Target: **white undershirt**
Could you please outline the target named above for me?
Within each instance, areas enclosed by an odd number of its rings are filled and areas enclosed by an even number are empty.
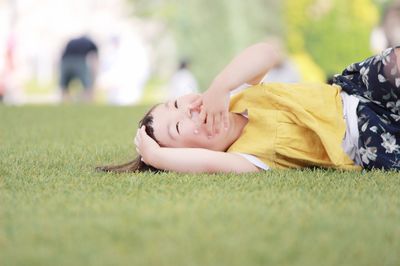
[[[342,90],[341,95],[343,103],[343,117],[345,121],[346,125],[346,129],[345,136],[342,143],[342,147],[348,156],[353,160],[356,165],[361,165],[361,160],[360,155],[358,151],[358,144],[359,134],[358,125],[357,108],[359,103],[359,99],[354,96],[350,95],[343,91]]]
[[[342,144],[343,149],[349,157],[353,160],[356,165],[361,165],[361,159],[358,150],[358,141],[359,135],[357,119],[358,119],[356,111],[359,101],[359,99],[342,91],[340,94],[342,99],[343,107],[343,118],[346,124],[346,130],[344,138]],[[260,160],[256,156],[244,153],[236,153],[244,158],[259,168],[265,170],[270,170],[270,167]],[[245,89],[250,86],[248,84],[244,84],[237,89],[232,92],[231,95],[235,94]],[[247,118],[248,118],[246,109],[246,112],[241,114]]]

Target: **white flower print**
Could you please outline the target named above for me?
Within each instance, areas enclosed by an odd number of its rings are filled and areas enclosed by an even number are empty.
[[[355,70],[356,70],[355,64],[353,64],[349,65],[346,69],[346,70],[351,72]]]
[[[394,119],[395,119],[396,122],[400,120],[400,115],[392,114],[389,115]]]
[[[395,160],[390,160],[390,161],[392,165],[392,167],[399,169],[400,169],[400,160],[396,155]]]
[[[368,126],[369,122],[368,120],[367,122],[366,122],[362,125],[361,130],[363,132],[365,132]]]
[[[377,63],[378,61],[382,61],[383,65],[387,65],[390,61],[390,57],[389,54],[391,53],[392,49],[393,48],[389,48],[385,50],[380,54],[375,57],[374,63]]]
[[[384,133],[380,135],[383,141],[381,145],[385,148],[387,154],[388,153],[393,153],[394,151],[398,151],[398,150],[400,147],[400,146],[396,144],[396,140],[395,136],[394,136],[389,133]]]
[[[381,74],[378,75],[378,80],[382,83],[386,82],[386,78]]]
[[[344,75],[345,78],[351,80],[354,78],[354,75],[352,74],[348,75]]]
[[[400,86],[400,78],[396,78],[395,80],[395,84],[398,89]]]
[[[371,97],[372,96],[372,92],[370,91],[366,91],[363,96],[358,96],[357,98],[361,101],[359,102],[366,103],[370,102],[370,100],[369,100]]]
[[[365,84],[368,89],[369,85],[368,78],[369,68],[362,67],[360,70],[360,75],[361,73],[363,83]]]
[[[377,105],[381,105],[381,102],[376,100],[371,101],[377,104]]]
[[[377,133],[377,127],[376,126],[372,126],[370,129],[370,131],[373,131],[371,132]]]
[[[391,123],[390,122],[387,118],[388,117],[379,117],[379,119],[382,123],[387,125]]]
[[[391,93],[389,93],[387,94],[382,96],[383,100],[387,101],[388,100],[392,97]]]
[[[383,50],[382,57],[382,61],[384,65],[387,65],[390,61],[390,56],[389,56],[393,49],[391,48],[386,49],[384,52]]]
[[[400,113],[399,110],[400,112],[400,100],[395,101],[397,102],[392,101],[387,103],[386,106],[388,108],[390,108],[391,112],[395,114],[398,113]]]
[[[368,147],[364,148],[362,146],[359,150],[361,157],[362,161],[367,164],[371,161],[375,161],[377,157],[376,151],[377,153],[377,148],[375,147]]]

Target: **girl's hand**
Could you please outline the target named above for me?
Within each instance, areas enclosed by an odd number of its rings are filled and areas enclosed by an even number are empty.
[[[145,130],[145,126],[142,126],[137,132],[134,142],[136,146],[136,151],[141,155],[142,159],[142,161],[149,165],[153,165],[151,161],[153,157],[153,155],[160,147],[158,143],[155,140],[148,136]]]
[[[188,105],[184,107],[187,108],[187,115],[190,117],[192,117],[192,112],[195,112],[200,113],[201,109],[202,101],[202,94],[196,93],[192,93],[185,96],[183,96],[188,98]]]
[[[193,102],[191,106],[193,108],[200,108],[199,119],[198,118],[197,130],[200,128],[201,124],[206,124],[206,129],[209,137],[211,137],[215,134],[218,134],[221,130],[229,128],[229,92],[208,89],[202,96],[202,97]]]

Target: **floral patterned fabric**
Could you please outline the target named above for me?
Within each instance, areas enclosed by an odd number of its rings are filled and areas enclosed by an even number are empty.
[[[385,50],[380,54],[369,58],[361,62],[352,64],[345,69],[341,75],[336,75],[333,79],[333,83],[341,86],[344,91],[359,98],[360,102],[357,108],[359,135],[359,151],[363,168],[368,169],[378,168],[379,169],[393,169],[400,170],[400,73],[396,61],[395,48],[390,48]]]

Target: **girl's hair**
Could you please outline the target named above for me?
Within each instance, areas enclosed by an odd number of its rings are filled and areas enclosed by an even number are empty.
[[[150,171],[153,172],[160,172],[160,170],[144,163],[141,159],[141,157],[139,154],[134,160],[120,165],[116,165],[102,166],[96,167],[96,171],[111,172],[117,173],[136,172]],[[151,113],[157,105],[155,105],[149,110],[139,122],[139,128],[141,128],[144,124],[146,133],[153,139],[158,143],[158,142],[154,135],[154,130],[152,126],[153,122],[153,117]]]

